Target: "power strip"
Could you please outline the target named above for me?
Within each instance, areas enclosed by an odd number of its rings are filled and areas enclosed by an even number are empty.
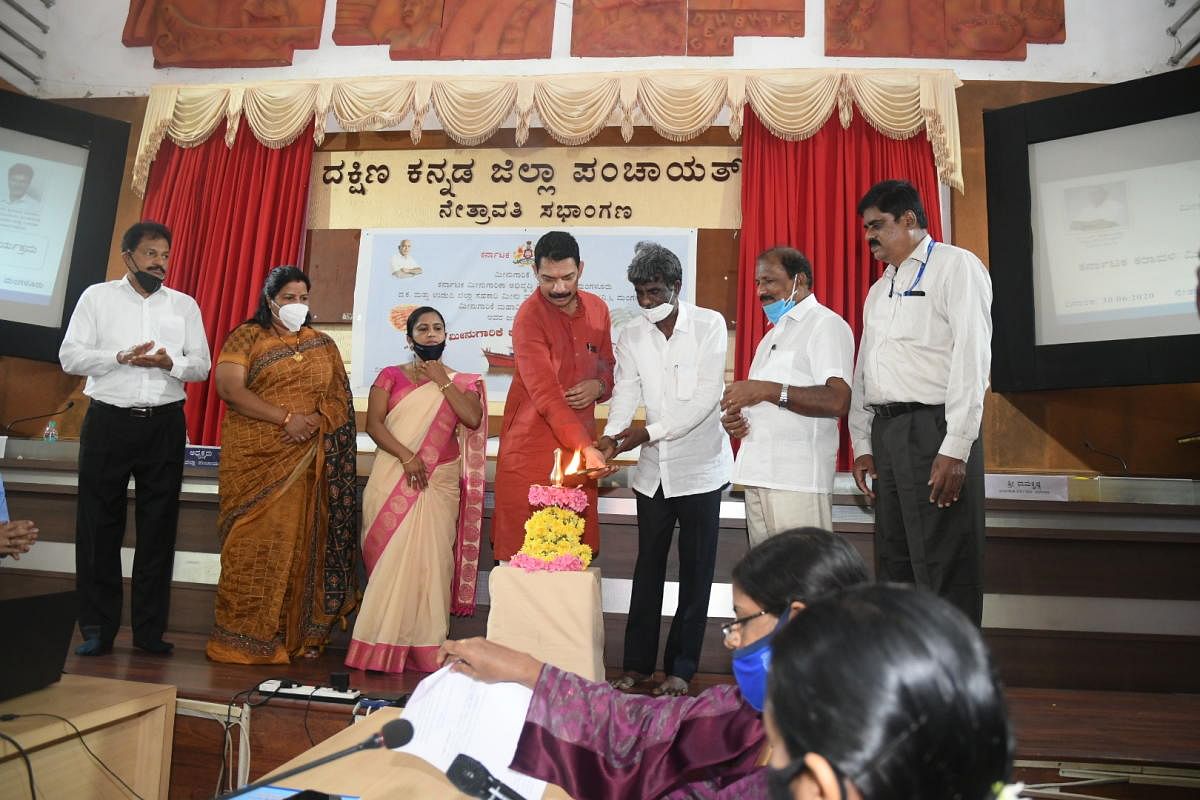
[[[259,684],[258,691],[261,693],[298,699],[349,704],[353,704],[357,702],[361,694],[360,690],[339,691],[331,688],[308,685],[281,686],[280,680],[267,680]]]

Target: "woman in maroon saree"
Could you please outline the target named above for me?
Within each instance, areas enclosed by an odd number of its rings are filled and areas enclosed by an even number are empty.
[[[738,685],[718,685],[692,697],[651,697],[627,694],[537,661],[533,657],[481,639],[444,642],[440,658],[456,661],[455,669],[485,682],[519,682],[534,690],[511,768],[562,787],[571,797],[718,798],[737,800],[766,797],[766,737],[760,717],[771,641],[775,633],[810,600],[843,587],[868,581],[868,572],[860,556],[844,539],[827,531],[811,528],[781,533],[752,549],[733,570],[734,621],[723,627],[726,647],[733,651]]]
[[[345,663],[352,668],[399,673],[407,668],[426,672],[436,670],[438,649],[448,633],[449,615],[473,615],[481,528],[487,419],[483,382],[479,374],[449,373],[439,360],[447,337],[440,313],[425,306],[408,316],[408,339],[416,355],[412,362],[382,369],[370,392],[367,431],[378,444],[374,466],[364,491],[362,553],[369,577]]]

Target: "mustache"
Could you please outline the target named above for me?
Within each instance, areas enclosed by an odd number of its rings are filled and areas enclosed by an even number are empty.
[[[566,293],[556,293],[550,292],[549,296],[554,299],[568,299],[573,296],[573,293],[568,292]]]

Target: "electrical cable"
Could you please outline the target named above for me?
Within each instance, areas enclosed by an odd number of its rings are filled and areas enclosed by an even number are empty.
[[[233,792],[232,745],[232,738],[229,732],[233,726],[232,717],[232,708],[239,698],[245,697],[244,705],[249,708],[256,708],[264,706],[272,699],[278,696],[279,689],[292,687],[296,684],[290,678],[282,677],[273,677],[257,683],[252,687],[235,693],[227,703],[227,711],[223,725],[224,743],[221,765],[218,775],[214,793],[214,797],[218,797],[222,794],[221,781],[227,779],[227,786],[226,791]],[[274,692],[262,692],[259,687],[262,683],[271,680],[279,682],[279,686]],[[260,694],[264,695],[263,699],[256,703],[252,699],[255,694]]]
[[[10,742],[17,750],[25,764],[30,790],[32,800],[37,800],[37,796],[31,762],[24,748],[12,737],[6,734],[0,732],[0,738]]]
[[[74,723],[69,719],[60,715],[44,712],[33,712],[22,714],[5,714],[0,717],[0,721],[29,717],[50,717],[64,722],[70,726],[78,739],[91,758],[125,788],[128,793],[138,800],[145,800],[139,794],[91,750],[85,739],[84,735]]]

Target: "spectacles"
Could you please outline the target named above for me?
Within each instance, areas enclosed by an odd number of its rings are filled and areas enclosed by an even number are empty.
[[[725,638],[731,636],[734,630],[758,617],[768,614],[769,612],[765,610],[760,610],[759,612],[745,617],[736,619],[729,623],[724,624],[719,628]]]

